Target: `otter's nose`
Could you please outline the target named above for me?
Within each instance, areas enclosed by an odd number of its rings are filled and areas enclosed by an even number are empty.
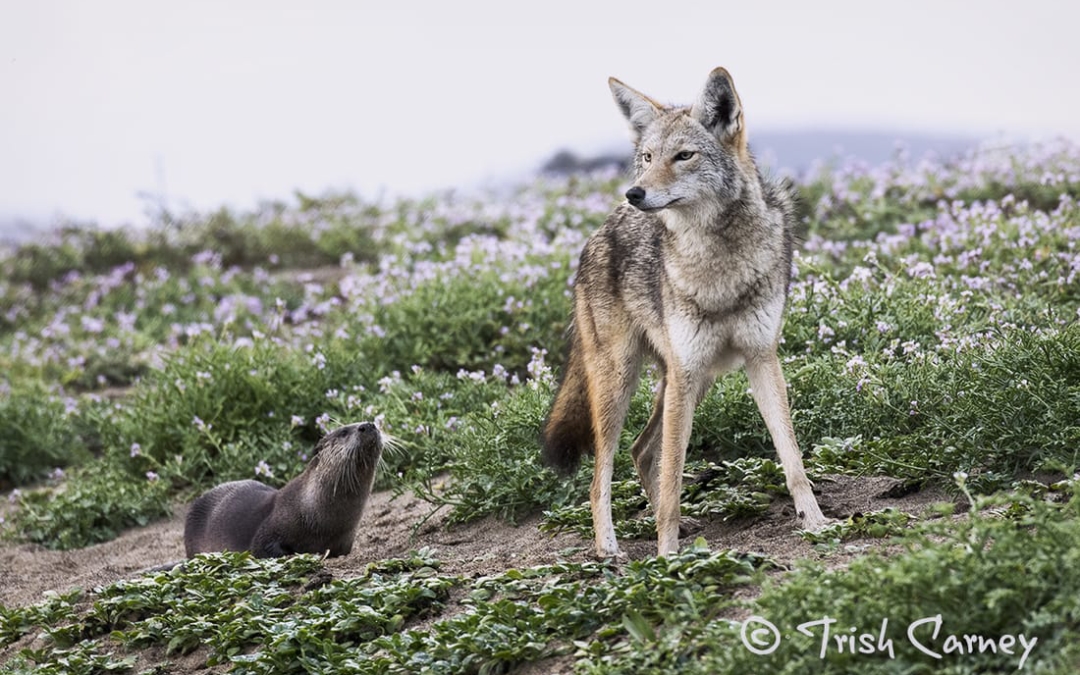
[[[377,431],[375,425],[369,422],[358,424],[357,428],[357,432],[363,434],[369,434]]]
[[[645,199],[646,193],[644,189],[637,186],[633,186],[624,194],[631,205],[637,206]]]

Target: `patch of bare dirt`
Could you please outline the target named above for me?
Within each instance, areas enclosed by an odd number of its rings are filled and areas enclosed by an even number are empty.
[[[433,548],[446,573],[479,576],[500,573],[508,569],[547,564],[562,560],[585,560],[591,556],[591,542],[573,533],[551,535],[538,530],[539,515],[515,525],[491,518],[447,529],[444,511],[430,516],[432,505],[410,494],[395,497],[389,492],[373,493],[358,532],[352,554],[326,562],[334,577],[345,578],[360,575],[369,562],[406,555],[410,550],[425,546]],[[37,545],[5,543],[0,548],[0,604],[11,607],[37,603],[46,591],[87,590],[138,575],[143,569],[183,559],[183,520],[187,507],[181,507],[167,520],[126,532],[115,540],[74,551],[51,551]],[[784,567],[801,560],[821,556],[794,532],[795,518],[791,501],[777,499],[766,513],[758,518],[707,522],[683,543],[702,535],[715,550],[729,548],[768,555]],[[920,516],[930,504],[948,499],[942,491],[926,490],[904,495],[893,479],[836,476],[819,482],[821,506],[826,515],[836,518],[892,507]],[[632,559],[655,555],[655,540],[621,541],[622,550]],[[826,565],[843,565],[846,557],[841,553],[827,556]],[[879,546],[879,542],[868,540],[854,545]]]

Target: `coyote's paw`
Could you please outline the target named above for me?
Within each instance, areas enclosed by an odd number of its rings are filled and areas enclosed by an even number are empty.
[[[803,530],[814,532],[818,531],[833,522],[835,522],[823,515],[816,499],[810,492],[804,495],[796,495],[794,500],[795,510],[799,528]]]
[[[595,554],[597,559],[602,560],[625,560],[626,558],[620,551],[615,535],[613,526],[606,532],[598,530],[595,534]]]
[[[811,516],[803,511],[798,514],[798,521],[799,529],[811,532],[817,532],[828,526],[837,522],[836,520],[825,516],[819,512]]]
[[[618,548],[613,549],[615,550],[596,550],[595,555],[596,559],[602,562],[609,561],[619,564],[627,562],[628,556]]]

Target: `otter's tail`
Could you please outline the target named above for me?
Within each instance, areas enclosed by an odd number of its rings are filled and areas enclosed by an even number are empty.
[[[577,471],[582,455],[593,453],[594,435],[583,356],[580,342],[572,325],[568,333],[568,348],[558,388],[550,411],[543,425],[541,437],[541,458],[544,464],[562,475],[571,475]]]

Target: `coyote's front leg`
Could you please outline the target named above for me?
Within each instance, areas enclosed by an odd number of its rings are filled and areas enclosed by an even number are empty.
[[[797,517],[803,529],[817,531],[829,522],[822,513],[812,490],[812,485],[807,477],[791,421],[785,382],[779,360],[775,352],[757,355],[747,360],[746,369],[753,396],[768,428],[783,468],[788,489],[794,501]]]

